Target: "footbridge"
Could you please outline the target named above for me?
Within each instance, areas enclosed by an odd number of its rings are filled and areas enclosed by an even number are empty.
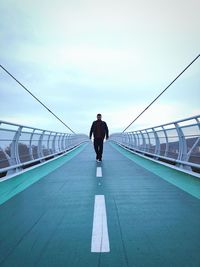
[[[103,159],[101,163],[96,163],[93,145],[87,135],[53,132],[0,121],[0,267],[138,267],[200,267],[200,116],[193,117],[138,131],[112,134],[104,146]]]

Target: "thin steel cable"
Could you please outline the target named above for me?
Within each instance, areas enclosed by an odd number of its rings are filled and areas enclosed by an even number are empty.
[[[75,134],[75,132],[65,123],[52,111],[41,101],[29,90],[18,80],[5,68],[1,65],[0,66],[11,78],[12,78],[24,89],[37,101],[49,112],[57,119],[66,127],[73,133]]]
[[[196,58],[192,60],[192,62],[188,65],[184,69],[170,84],[155,98],[141,113],[126,127],[123,131],[123,133],[139,118],[156,100],[172,85],[189,67],[199,58],[200,55],[200,53]]]

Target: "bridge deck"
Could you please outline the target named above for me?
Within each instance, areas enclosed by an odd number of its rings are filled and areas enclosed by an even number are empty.
[[[94,160],[94,152],[91,144],[87,145],[77,156],[66,162],[59,163],[59,168],[51,169],[50,173],[43,173],[44,177],[39,176],[43,167],[35,169],[36,174],[31,173],[39,178],[34,180],[32,184],[22,191],[23,187],[18,184],[4,194],[10,197],[14,191],[14,196],[0,205],[0,267],[30,267],[34,266],[41,267],[63,266],[92,267],[166,267],[200,267],[200,200],[197,193],[196,197],[174,185],[165,180],[161,173],[161,169],[166,176],[181,175],[174,171],[167,172],[165,167],[159,167],[157,172],[148,166],[143,167],[126,157],[107,142],[105,145],[103,162],[99,166]],[[91,244],[94,225],[94,204],[96,195],[104,196],[107,219],[108,241],[102,233],[106,235],[105,224],[100,222],[100,231],[101,245],[107,241],[110,252],[91,252]],[[181,174],[183,179],[190,179],[196,191],[200,193],[200,180]],[[5,189],[12,185],[10,180],[0,183],[0,187]],[[102,167],[102,177],[96,177],[96,167]],[[21,181],[21,185],[26,182],[19,176],[11,182]],[[28,171],[23,177],[30,175]],[[106,219],[104,214],[102,221]],[[52,162],[45,165],[50,166]]]

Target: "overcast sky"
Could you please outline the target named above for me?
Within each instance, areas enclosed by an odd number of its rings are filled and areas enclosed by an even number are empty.
[[[97,113],[102,113],[104,119],[107,123],[111,132],[121,131],[164,89],[200,52],[200,19],[199,15],[200,5],[200,0],[116,0],[62,0],[0,0],[0,64],[6,68],[66,123],[76,132],[88,133],[91,124]],[[200,114],[200,58],[161,97],[129,130],[134,130],[152,126]],[[69,131],[5,73],[0,68],[0,119],[30,126],[64,132]]]

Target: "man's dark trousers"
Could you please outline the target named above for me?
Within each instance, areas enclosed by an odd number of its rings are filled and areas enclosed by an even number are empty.
[[[102,160],[100,159],[102,159],[103,147],[103,139],[101,138],[95,138],[94,141],[94,147],[96,154],[96,159]]]

